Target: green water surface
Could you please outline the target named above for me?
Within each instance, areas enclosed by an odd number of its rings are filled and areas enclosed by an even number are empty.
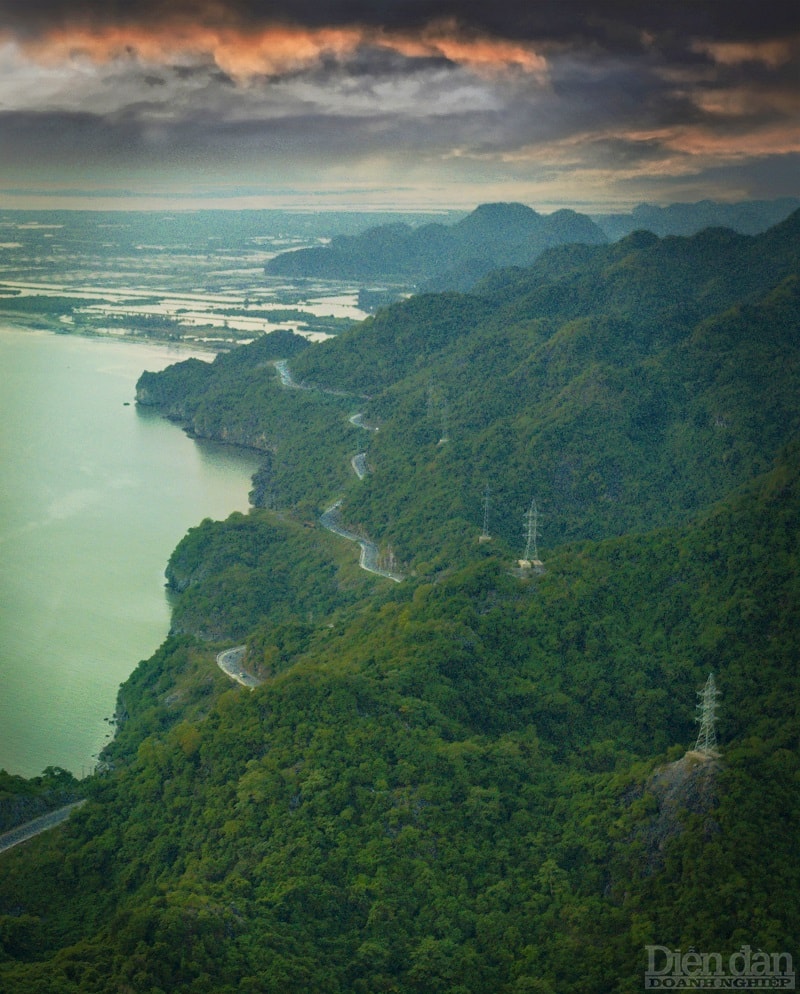
[[[223,518],[235,510],[247,510],[250,479],[258,464],[257,453],[191,440],[176,426],[134,405],[134,384],[143,369],[157,370],[186,356],[167,347],[21,331],[0,327],[0,694],[0,767],[14,774],[33,776],[50,764],[64,767],[79,775],[89,772],[108,735],[118,687],[142,658],[150,656],[168,632],[169,616],[163,576],[168,556],[187,529],[206,517]]]

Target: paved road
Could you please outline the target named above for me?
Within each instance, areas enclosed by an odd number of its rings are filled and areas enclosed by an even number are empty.
[[[340,499],[324,512],[319,519],[321,524],[328,530],[348,540],[357,542],[361,549],[359,563],[360,567],[367,571],[383,576],[400,583],[404,578],[403,574],[378,566],[379,552],[377,545],[371,540],[360,536],[344,528],[339,521],[339,510],[342,502]],[[278,360],[274,364],[283,386],[293,388],[307,388],[293,379],[289,370],[287,360]],[[351,459],[351,466],[360,480],[367,476],[366,453],[358,453]],[[350,416],[349,420],[352,424],[365,430],[377,432],[378,428],[364,423],[362,412]],[[338,393],[318,387],[314,387],[321,392]],[[233,679],[238,679],[227,668],[223,667]],[[218,664],[222,666],[219,655]]]
[[[352,457],[351,462],[351,466],[360,480],[362,480],[366,477],[368,470],[366,463],[366,452],[361,452]]]
[[[72,811],[82,806],[87,801],[79,800],[58,809],[45,815],[41,816],[0,835],[0,854],[62,823],[71,815]]]
[[[222,652],[217,655],[216,660],[219,667],[232,679],[242,685],[252,688],[262,685],[263,681],[244,670],[242,666],[246,650],[246,646],[238,646]]]
[[[348,419],[350,423],[365,430],[375,432],[379,431],[378,427],[366,424],[363,420],[364,414],[359,412],[349,417]]]
[[[334,396],[346,397],[350,396],[359,397],[363,399],[371,399],[365,395],[354,394],[348,391],[327,388],[311,384],[297,382],[293,377],[288,367],[288,360],[276,360],[274,363],[275,368],[279,375],[282,386],[296,389],[311,390],[317,392]]]
[[[379,550],[377,545],[372,541],[344,528],[339,522],[339,512],[341,501],[340,499],[324,512],[319,519],[321,524],[328,530],[348,540],[359,543],[361,549],[359,564],[364,570],[383,576],[397,582],[401,582],[404,578],[403,574],[378,567]]]

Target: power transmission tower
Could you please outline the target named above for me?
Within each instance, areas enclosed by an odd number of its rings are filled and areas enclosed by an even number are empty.
[[[716,687],[713,675],[711,672],[702,691],[698,692],[699,701],[697,707],[697,720],[700,726],[698,737],[694,750],[706,756],[718,756],[717,750],[716,727],[716,709],[719,692]]]
[[[535,499],[533,497],[530,506],[523,517],[524,523],[524,533],[526,541],[524,556],[518,562],[519,567],[523,569],[534,567],[541,572],[543,565],[539,558],[538,549],[538,524],[539,514]]]
[[[524,558],[529,561],[538,561],[538,510],[534,497],[528,510],[524,515],[526,536],[526,544]]]

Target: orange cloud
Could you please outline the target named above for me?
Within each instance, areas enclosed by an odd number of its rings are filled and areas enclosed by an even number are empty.
[[[667,168],[682,171],[704,167],[712,167],[766,157],[800,152],[800,124],[775,123],[750,130],[745,133],[731,133],[714,131],[704,126],[687,126],[628,132],[613,136],[629,142],[658,143],[664,154],[652,162],[637,163],[633,172],[638,173],[649,171],[664,172]]]
[[[704,92],[700,91],[693,96],[694,103],[705,112],[734,117],[755,116],[775,113],[788,117],[795,115],[800,116],[800,93],[793,90],[745,87],[737,87],[728,89],[711,89]]]
[[[773,124],[742,134],[717,133],[703,126],[662,127],[644,130],[581,132],[559,140],[502,152],[498,155],[463,153],[472,158],[496,159],[519,169],[527,165],[542,170],[564,171],[582,175],[593,173],[602,174],[617,180],[647,177],[691,175],[705,169],[755,160],[765,157],[800,152],[800,124],[783,125]],[[598,151],[615,142],[625,142],[632,146],[649,146],[656,154],[634,157],[628,162],[615,162],[613,167],[597,165]],[[600,151],[600,161],[608,157]]]
[[[691,156],[708,157],[716,161],[733,161],[772,155],[788,154],[800,152],[800,125],[775,125],[756,129],[744,134],[733,134],[717,133],[702,129],[683,129],[666,136],[664,143],[667,147]]]
[[[74,27],[55,30],[23,45],[28,56],[49,65],[84,58],[99,64],[122,58],[134,58],[151,65],[211,59],[222,70],[242,83],[258,75],[276,75],[308,68],[328,55],[343,61],[363,46],[377,46],[410,57],[440,56],[480,73],[495,73],[514,68],[543,79],[547,68],[545,60],[528,47],[488,36],[465,36],[453,22],[433,25],[416,35],[355,26],[313,29],[278,24],[258,31],[234,27],[215,27],[180,22],[172,25],[162,25],[156,30],[141,26]]]
[[[128,57],[153,65],[212,59],[219,68],[241,81],[258,74],[278,74],[312,65],[326,52],[341,57],[355,50],[362,36],[353,29],[324,29],[313,31],[278,26],[262,32],[245,32],[233,29],[180,25],[154,31],[144,27],[73,28],[53,32],[23,46],[30,57],[48,64],[56,64],[82,58],[101,64]]]
[[[455,63],[466,65],[474,70],[491,72],[516,67],[543,80],[547,73],[547,60],[529,47],[498,38],[465,36],[454,21],[442,21],[430,26],[417,35],[381,35],[385,45],[404,55],[412,57],[441,56]]]
[[[800,47],[800,37],[791,39],[779,39],[757,42],[729,42],[697,41],[691,46],[693,51],[710,55],[714,61],[721,65],[733,66],[751,62],[759,62],[771,68],[776,68],[789,62],[796,56]]]

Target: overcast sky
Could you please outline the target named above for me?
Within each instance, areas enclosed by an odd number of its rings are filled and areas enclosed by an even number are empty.
[[[175,0],[0,0],[0,207],[135,207],[173,206],[470,208],[483,201],[518,200],[545,212],[565,206],[581,210],[624,209],[642,201],[662,203],[710,198],[732,200],[800,195],[800,4],[739,0],[229,0],[185,3]]]

